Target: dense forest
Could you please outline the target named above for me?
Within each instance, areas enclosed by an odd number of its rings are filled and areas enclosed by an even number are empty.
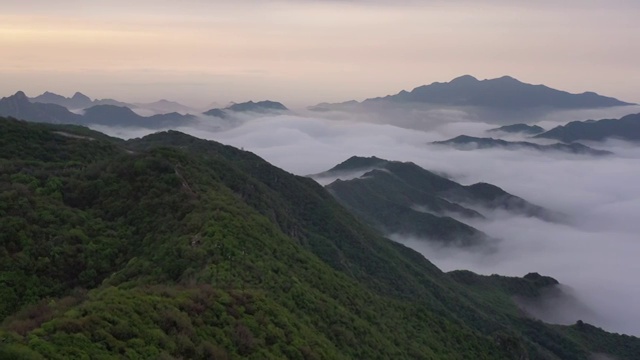
[[[14,119],[0,119],[0,359],[284,359],[588,359],[595,354],[608,354],[620,359],[637,359],[640,349],[639,338],[609,333],[581,321],[571,326],[549,325],[529,317],[512,301],[514,295],[535,298],[543,288],[558,284],[553,278],[532,274],[519,278],[477,275],[467,271],[444,273],[417,252],[387,239],[345,210],[324,188],[311,179],[296,176],[274,167],[252,153],[171,131],[125,142],[79,126],[25,123]]]

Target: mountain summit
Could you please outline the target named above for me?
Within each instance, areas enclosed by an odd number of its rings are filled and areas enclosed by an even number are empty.
[[[509,76],[505,76],[495,79],[479,80],[469,75],[465,75],[444,83],[437,82],[414,88],[411,92],[404,91],[397,94],[379,98],[368,99],[363,102],[387,101],[405,103],[415,102],[451,106],[473,106],[510,109],[519,108],[530,108],[545,107],[563,109],[595,108],[628,105],[632,104],[609,97],[602,96],[592,92],[587,92],[580,94],[575,94],[550,88],[544,85],[534,85],[525,83]]]
[[[525,83],[510,76],[504,76],[493,79],[480,80],[470,75],[464,75],[447,82],[437,82],[417,87],[410,91],[403,90],[394,95],[367,99],[360,103],[351,101],[339,104],[320,104],[309,109],[318,111],[353,106],[358,104],[369,105],[381,103],[404,104],[421,104],[445,107],[475,107],[492,110],[505,111],[540,109],[578,109],[599,108],[629,105],[633,104],[597,94],[593,92],[586,92],[579,94],[575,94],[551,88],[544,85],[536,85]]]
[[[160,114],[147,117],[138,115],[129,108],[115,105],[97,105],[87,108],[82,115],[73,113],[64,106],[50,103],[32,101],[20,90],[14,95],[0,99],[0,116],[7,116],[28,121],[46,123],[88,125],[92,124],[96,125],[155,128],[182,126],[194,121],[195,117],[191,115],[184,115],[177,113]],[[75,99],[82,99],[83,95],[76,92]]]
[[[233,103],[223,109],[217,108],[211,109],[203,113],[204,115],[222,118],[226,118],[233,113],[247,113],[266,114],[290,110],[281,103],[267,100],[255,102],[251,101],[240,103]]]
[[[523,141],[509,141],[491,138],[481,138],[464,135],[461,135],[448,140],[432,142],[435,145],[444,145],[451,146],[460,150],[470,150],[496,148],[511,150],[516,150],[525,149],[545,152],[549,151],[554,152],[562,152],[577,155],[603,156],[614,154],[608,151],[595,149],[579,143],[572,143],[568,144],[560,143],[544,145]]]
[[[47,91],[40,95],[29,99],[33,103],[56,104],[67,108],[68,109],[84,109],[96,105],[130,106],[130,104],[111,99],[97,99],[93,100],[89,97],[81,92],[77,92],[70,98]]]
[[[612,138],[636,142],[640,140],[640,114],[631,114],[618,119],[610,119],[579,121],[574,121],[567,124],[556,127],[535,137],[542,138],[555,139],[564,142],[570,142],[582,140],[595,141],[602,141],[609,138]]]

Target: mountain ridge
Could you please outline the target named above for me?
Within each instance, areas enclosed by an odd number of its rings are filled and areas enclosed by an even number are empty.
[[[91,124],[113,126],[159,128],[187,125],[196,119],[193,115],[184,115],[176,113],[161,114],[145,117],[137,114],[128,107],[113,105],[95,105],[87,108],[83,114],[77,114],[70,111],[65,107],[61,105],[46,103],[31,102],[24,92],[20,91],[13,95],[0,99],[0,116],[8,116],[28,121],[48,123],[66,124],[87,125]]]
[[[525,141],[508,141],[500,139],[474,137],[465,135],[461,135],[454,138],[442,141],[431,142],[432,145],[447,146],[451,146],[460,150],[471,150],[497,148],[511,150],[528,149],[543,152],[562,152],[577,155],[604,156],[613,155],[613,153],[608,151],[595,149],[579,143],[573,143],[567,144],[561,143],[542,145]]]
[[[29,99],[32,103],[43,103],[59,105],[71,110],[85,109],[86,108],[97,105],[108,105],[132,107],[133,105],[128,103],[122,102],[112,99],[92,99],[86,95],[80,92],[75,92],[72,97],[67,97],[48,91],[43,92],[45,93]]]
[[[0,294],[0,358],[92,358],[133,357],[174,358],[336,359],[365,358],[513,359],[532,358],[575,360],[588,358],[592,353],[612,354],[622,360],[632,359],[640,346],[640,339],[611,334],[581,321],[571,326],[548,325],[523,315],[511,297],[517,294],[533,294],[554,282],[527,275],[522,278],[489,277],[443,273],[417,252],[384,238],[360,222],[311,179],[295,176],[271,165],[252,153],[171,130],[128,141],[114,139],[87,128],[0,119],[0,193],[1,231],[5,248],[0,254],[1,289]]]
[[[541,134],[534,136],[537,138],[546,138],[559,140],[566,143],[569,143],[580,140],[602,141],[608,138],[614,138],[632,141],[640,141],[640,114],[631,114],[618,119],[606,119],[600,120],[574,121],[565,125],[561,125]]]
[[[507,110],[544,108],[557,109],[582,109],[634,105],[611,97],[602,96],[594,92],[589,91],[577,94],[551,88],[544,85],[535,85],[522,82],[510,76],[503,76],[498,78],[480,80],[470,75],[464,75],[447,82],[434,82],[430,84],[416,87],[410,91],[403,90],[396,94],[366,99],[361,102],[350,101],[337,104],[320,104],[310,108],[314,110],[327,110],[335,107],[373,104],[383,102],[399,104],[407,104],[418,103],[432,105],[454,107],[475,107]]]
[[[397,235],[421,238],[447,245],[478,246],[490,246],[496,240],[466,224],[464,218],[485,218],[481,210],[475,210],[471,205],[492,209],[501,209],[522,215],[539,217],[544,220],[559,220],[559,215],[512,195],[493,185],[482,183],[465,186],[447,178],[424,169],[411,162],[390,161],[374,157],[363,157],[353,156],[323,173],[312,175],[312,178],[339,177],[325,187],[338,201],[358,215],[366,222],[376,227],[389,236]],[[358,172],[358,176],[352,177],[347,175],[351,172]],[[345,175],[349,179],[341,180]]]
[[[277,112],[289,111],[289,109],[281,103],[273,101],[267,100],[255,102],[251,100],[251,101],[240,103],[234,103],[224,108],[214,108],[202,113],[208,116],[218,117],[224,119],[228,117],[233,113],[250,113],[267,114]]]
[[[508,125],[490,129],[486,131],[492,133],[498,132],[511,133],[519,133],[529,135],[536,135],[542,133],[546,131],[545,129],[537,125],[531,125],[520,123],[516,124]]]

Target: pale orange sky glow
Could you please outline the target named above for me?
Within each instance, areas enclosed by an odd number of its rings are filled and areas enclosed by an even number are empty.
[[[93,97],[140,101],[168,98],[194,105],[218,102],[270,99],[284,102],[294,107],[326,101],[340,101],[384,95],[436,81],[447,81],[464,73],[485,79],[509,74],[526,82],[539,83],[574,92],[594,91],[628,101],[640,102],[636,84],[640,81],[637,60],[640,56],[640,27],[637,23],[640,7],[635,1],[568,1],[560,5],[547,1],[536,2],[492,0],[481,5],[471,1],[251,1],[78,1],[66,0],[58,1],[29,0],[4,4],[0,17],[0,93],[5,96],[22,89],[32,97],[47,90],[69,96],[79,90]]]

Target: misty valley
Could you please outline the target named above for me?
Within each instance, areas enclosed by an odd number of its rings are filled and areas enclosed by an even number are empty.
[[[297,107],[270,100],[196,106],[165,99],[153,102],[92,98],[78,91],[69,98],[50,91],[31,97],[19,89],[0,100],[0,359],[483,359],[640,359],[640,266],[637,260],[640,204],[640,105],[589,92],[573,93],[523,82],[509,76],[484,80],[467,75],[381,97]]]

